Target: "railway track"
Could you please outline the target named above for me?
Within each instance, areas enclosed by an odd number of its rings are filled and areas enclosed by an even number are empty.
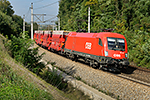
[[[130,81],[132,81],[146,86],[150,87],[150,70],[148,69],[141,68],[133,66],[130,65],[128,69],[126,70],[127,72],[122,71],[122,72],[118,74],[119,73],[109,72],[111,71],[106,71],[104,72],[109,73],[121,78],[126,79]],[[81,59],[80,63],[84,63],[85,64]],[[90,67],[89,64],[88,66]],[[137,74],[138,72],[138,76]],[[137,75],[134,75],[135,74]]]
[[[140,70],[141,71],[142,71],[150,73],[150,69],[142,68],[143,67],[138,67],[131,65],[129,65],[129,67]]]
[[[129,80],[137,83],[142,84],[146,86],[150,87],[150,70],[142,68],[136,67],[137,66],[132,66],[130,65],[126,71],[122,71],[122,73],[118,74],[117,74],[110,72],[112,74],[118,76],[116,77],[121,77],[121,78]],[[89,65],[85,63],[81,58],[79,61],[79,63],[80,63],[88,65],[90,67]],[[137,71],[138,69],[138,72],[140,71],[139,75],[136,75],[136,78],[134,74],[135,74],[134,71]],[[143,79],[143,77],[146,77],[149,76],[148,79]],[[142,70],[143,74],[141,75],[140,73],[141,73]],[[108,72],[107,70],[106,72]]]
[[[130,65],[128,69],[126,70],[129,72],[126,72],[122,71],[122,72],[118,74],[119,73],[109,72],[111,71],[106,71],[104,72],[109,73],[121,78],[126,79],[130,81],[132,81],[146,86],[150,87],[150,71],[148,69],[140,68],[133,66]],[[137,76],[133,75],[137,73],[135,73],[134,72],[134,71],[138,71],[139,72],[140,71],[140,73],[139,73],[138,74],[140,75],[135,75]],[[78,62],[85,64],[83,60],[81,60]],[[141,75],[140,74],[141,72],[143,72],[142,75],[143,77],[141,77]],[[87,63],[86,65],[90,67]],[[97,70],[99,70],[98,68]],[[144,77],[144,80],[143,78]],[[146,77],[148,78],[145,78]]]
[[[45,60],[49,60],[52,62],[56,62],[56,64],[59,68],[65,70],[68,74],[68,72],[71,73],[72,76],[78,77],[78,76],[88,84],[91,86],[96,86],[97,90],[102,89],[102,91],[110,91],[108,92],[113,93],[117,96],[118,94],[122,99],[127,98],[124,100],[127,100],[131,98],[129,97],[133,97],[136,99],[141,99],[145,98],[145,100],[148,98],[148,100],[150,99],[149,97],[150,91],[150,81],[149,76],[150,78],[150,74],[148,71],[144,72],[143,70],[139,70],[136,68],[134,68],[128,69],[128,73],[123,72],[119,74],[114,73],[91,68],[90,66],[81,60],[77,61],[79,62],[72,61],[66,58],[55,53],[50,52],[42,48],[40,48],[40,52],[45,52],[46,54],[44,58]],[[145,89],[147,93],[145,97],[145,92]],[[147,78],[144,78],[145,77]],[[131,91],[133,92],[130,92]],[[141,95],[143,96],[140,96]]]
[[[139,67],[133,66],[130,65],[126,71],[127,72],[123,72],[117,76],[122,77],[124,78],[125,76],[125,78],[138,83],[145,85],[150,87],[150,70],[148,69],[143,68]]]
[[[121,73],[117,74],[119,73],[109,72],[111,71],[106,71],[104,72],[109,73],[121,78],[126,79],[130,81],[132,81],[146,86],[150,87],[150,70],[148,69],[138,67],[134,66],[131,66],[131,65],[125,70],[127,71],[121,71]],[[89,65],[84,62],[84,60],[80,59],[79,58],[79,63],[85,64],[90,67]],[[97,70],[99,70],[98,68]]]
[[[131,81],[141,84],[145,85],[149,87],[150,87],[150,83],[149,83],[142,81],[129,77],[122,74],[117,74],[119,75],[115,75],[117,76]]]

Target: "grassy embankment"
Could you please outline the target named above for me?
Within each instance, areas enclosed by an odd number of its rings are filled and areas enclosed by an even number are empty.
[[[84,95],[82,92],[77,89],[73,88],[71,85],[67,84],[67,87],[65,84],[65,88],[61,88],[64,87],[64,84],[59,84],[63,82],[61,82],[61,77],[59,76],[54,76],[57,75],[53,72],[50,72],[44,69],[43,70],[45,71],[40,74],[39,73],[39,71],[37,75],[37,72],[33,73],[30,71],[28,70],[32,70],[26,68],[20,63],[15,60],[9,55],[7,50],[6,50],[2,41],[2,36],[0,36],[0,89],[0,99],[49,99],[47,100],[54,99],[62,99],[62,96],[65,100],[67,98],[71,100],[82,100],[80,99],[88,100],[89,98],[89,97]],[[57,88],[61,89],[61,91],[57,89]],[[38,75],[41,77],[36,76]],[[55,87],[51,86],[54,85]],[[46,81],[48,82],[45,82]],[[51,84],[53,85],[50,85]]]
[[[38,88],[32,83],[26,80],[22,77],[19,75],[17,74],[21,73],[19,69],[18,72],[13,70],[14,67],[15,69],[15,65],[10,63],[9,61],[15,61],[12,63],[16,63],[15,60],[14,60],[9,56],[4,47],[2,42],[2,38],[0,35],[0,99],[4,99],[6,100],[11,99],[15,100],[16,99],[28,99],[28,100],[32,99],[36,100],[37,99],[47,99],[52,100],[53,98],[51,94],[45,91]]]

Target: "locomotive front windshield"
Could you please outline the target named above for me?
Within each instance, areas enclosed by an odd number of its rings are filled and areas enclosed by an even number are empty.
[[[118,38],[113,38],[109,37],[107,38],[108,44],[108,49],[110,50],[114,50],[125,51],[125,43],[124,39]]]

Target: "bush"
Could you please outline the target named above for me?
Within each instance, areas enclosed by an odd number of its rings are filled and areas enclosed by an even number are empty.
[[[28,35],[22,34],[21,32],[21,34],[17,39],[17,37],[12,35],[11,37],[11,41],[9,41],[4,45],[7,46],[8,50],[12,51],[11,52],[12,57],[16,59],[16,61],[22,62],[21,63],[25,66],[31,71],[37,74],[38,75],[39,75],[45,80],[49,83],[58,88],[62,90],[63,89],[66,87],[67,83],[63,82],[63,79],[61,75],[57,75],[56,71],[54,69],[52,73],[50,70],[43,69],[45,68],[45,65],[41,62],[39,62],[44,54],[44,53],[40,55],[38,53],[38,48],[32,48],[33,44],[33,41],[29,39]],[[53,65],[55,64],[54,62]]]
[[[147,67],[145,68],[150,68],[150,62],[149,64],[150,58],[150,36],[147,32],[143,31],[138,31],[140,30],[134,32],[136,32],[136,35],[133,36],[130,41],[130,46],[129,44],[130,48],[130,61],[131,61],[135,62],[138,66]]]
[[[33,72],[38,74],[41,70],[41,69],[45,67],[42,63],[38,63],[41,59],[44,54],[44,53],[40,55],[38,53],[38,48],[33,48],[33,41],[29,38],[30,37],[26,34],[21,33],[19,37],[18,37],[11,35],[11,41],[7,41],[7,43],[5,43],[5,45],[10,52],[10,55],[18,61],[22,63],[23,64],[28,68],[29,68],[29,70],[33,71]]]

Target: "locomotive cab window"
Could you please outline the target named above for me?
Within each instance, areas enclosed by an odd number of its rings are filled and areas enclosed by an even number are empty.
[[[99,45],[102,46],[102,42],[100,38],[99,39]]]
[[[111,50],[125,51],[125,43],[124,39],[118,38],[112,38],[108,37],[107,39],[108,43],[108,49]]]

